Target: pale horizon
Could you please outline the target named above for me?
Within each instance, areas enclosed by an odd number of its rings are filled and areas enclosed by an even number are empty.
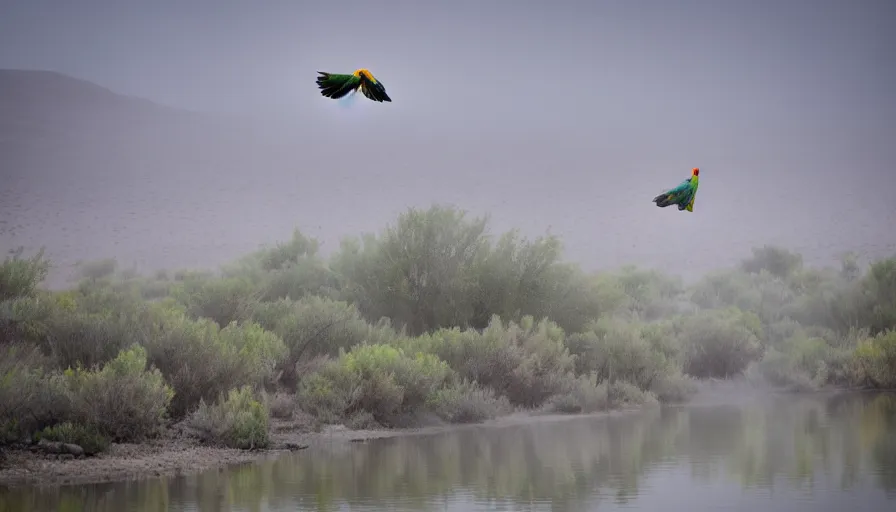
[[[298,2],[161,2],[138,6],[92,0],[81,2],[14,2],[0,19],[0,69],[52,70],[161,105],[229,118],[234,134],[167,140],[168,128],[118,133],[129,141],[125,147],[99,141],[51,147],[5,143],[0,248],[47,246],[54,263],[111,257],[146,267],[216,265],[261,245],[286,239],[296,226],[334,251],[343,236],[382,229],[406,208],[448,204],[492,217],[494,233],[517,227],[531,237],[550,231],[562,237],[568,258],[592,269],[635,263],[687,275],[729,265],[748,255],[751,247],[774,243],[802,253],[809,263],[831,263],[846,250],[856,251],[866,261],[896,253],[896,147],[896,66],[894,62],[896,7],[892,2],[774,1],[484,2],[427,3],[404,1],[315,5]],[[350,108],[321,96],[315,83],[316,71],[347,72],[366,66],[382,80],[394,102],[379,104],[359,97]],[[693,213],[655,207],[650,198],[686,178],[692,166],[701,168],[701,186]]]

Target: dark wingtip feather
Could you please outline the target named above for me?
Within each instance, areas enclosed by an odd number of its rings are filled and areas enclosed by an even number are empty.
[[[372,101],[381,102],[390,102],[392,101],[386,92],[384,85],[381,81],[373,82],[362,76],[362,81],[363,85],[362,90],[365,96]]]
[[[653,198],[652,202],[656,203],[657,206],[663,208],[670,206],[673,203],[669,202],[669,198],[670,199],[668,194],[661,194]]]

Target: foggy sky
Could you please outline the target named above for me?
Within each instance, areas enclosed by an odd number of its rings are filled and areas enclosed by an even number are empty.
[[[811,254],[853,249],[877,253],[896,252],[896,59],[896,2],[885,0],[657,0],[647,1],[401,0],[320,2],[294,1],[157,0],[153,2],[12,0],[4,2],[0,17],[0,68],[50,69],[94,82],[115,91],[186,109],[255,117],[277,127],[313,126],[316,133],[339,138],[343,150],[332,155],[359,174],[410,165],[439,169],[436,177],[380,183],[399,194],[374,213],[354,211],[335,216],[346,234],[380,227],[406,206],[446,202],[494,216],[497,229],[518,226],[537,234],[548,228],[564,237],[569,255],[590,267],[633,262],[683,269],[714,264],[717,255],[740,258],[754,244],[781,243]],[[314,82],[316,71],[348,72],[366,66],[384,82],[394,103],[377,105],[362,98],[349,109],[321,97]],[[655,207],[649,199],[684,179],[695,165],[701,168],[701,186],[693,215]],[[274,232],[255,233],[251,245],[289,234],[284,224]],[[384,158],[352,156],[354,149],[376,145]],[[344,205],[354,202],[344,190]]]

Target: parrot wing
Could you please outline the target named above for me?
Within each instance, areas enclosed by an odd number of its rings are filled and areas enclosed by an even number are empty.
[[[386,92],[385,88],[381,81],[368,79],[363,73],[360,78],[361,89],[363,93],[368,99],[379,102],[390,102],[392,101]]]
[[[334,74],[318,71],[319,75],[316,81],[320,89],[323,96],[334,99],[339,99],[345,96],[350,92],[358,88],[362,84],[362,79],[351,74]]]
[[[656,196],[653,200],[659,207],[667,207],[675,204],[679,206],[679,209],[685,209],[688,204],[692,203],[694,196],[694,192],[691,187],[690,178],[679,184],[679,185]]]

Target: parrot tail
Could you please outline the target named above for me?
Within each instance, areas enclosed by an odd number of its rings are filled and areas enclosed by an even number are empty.
[[[675,203],[672,196],[668,193],[663,193],[656,196],[652,201],[659,207],[664,208],[670,206]]]

